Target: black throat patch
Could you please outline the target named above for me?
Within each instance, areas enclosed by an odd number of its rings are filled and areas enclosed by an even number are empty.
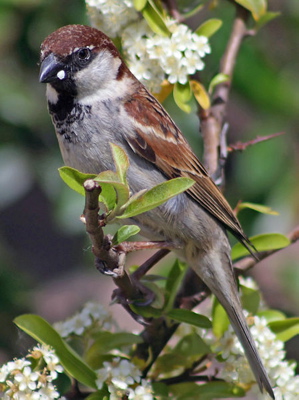
[[[84,118],[90,118],[91,111],[92,105],[83,105],[77,102],[73,96],[66,95],[60,93],[58,96],[58,100],[55,104],[48,102],[49,111],[51,115],[58,135],[64,136],[64,139],[69,142],[74,142],[78,139],[75,133],[76,129],[74,125],[80,124]]]

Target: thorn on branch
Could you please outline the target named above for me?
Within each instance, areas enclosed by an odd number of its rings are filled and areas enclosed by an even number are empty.
[[[282,135],[286,133],[284,132],[279,132],[270,135],[264,136],[257,136],[256,138],[246,142],[238,142],[234,144],[230,144],[227,148],[228,153],[229,152],[238,151],[243,151],[248,147],[252,145],[272,139]]]

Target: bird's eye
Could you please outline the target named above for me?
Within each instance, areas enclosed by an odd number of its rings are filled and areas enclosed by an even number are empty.
[[[84,48],[80,49],[77,53],[77,56],[80,61],[88,61],[91,55],[91,53],[90,49],[86,48]]]

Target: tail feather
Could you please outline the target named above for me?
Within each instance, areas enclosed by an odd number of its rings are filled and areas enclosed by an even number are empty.
[[[253,373],[261,391],[266,390],[273,399],[275,399],[269,378],[257,350],[256,346],[249,329],[242,309],[233,272],[233,268],[228,254],[222,253],[219,258],[219,253],[215,252],[211,252],[206,255],[195,263],[190,263],[195,271],[212,292],[217,298],[226,311],[236,334],[241,343]]]
[[[243,239],[243,237],[241,241],[241,242],[245,248],[246,248],[252,257],[258,262],[259,260],[258,252],[254,245],[252,244],[248,238]]]
[[[271,384],[269,380],[268,375],[264,367],[251,334],[247,325],[244,315],[242,315],[234,308],[232,306],[230,312],[227,311],[230,321],[235,331],[237,336],[241,343],[246,355],[247,359],[254,374],[257,382],[261,391],[266,390],[273,399],[275,399]],[[228,310],[227,306],[225,310]]]

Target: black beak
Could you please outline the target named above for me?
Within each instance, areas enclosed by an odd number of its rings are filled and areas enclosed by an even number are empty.
[[[64,79],[65,75],[65,70],[64,72],[65,65],[61,62],[57,61],[53,53],[51,53],[42,61],[40,69],[40,74],[39,79],[40,83],[49,83],[54,81],[55,80],[60,79]],[[56,75],[61,71],[63,78],[62,78]]]

